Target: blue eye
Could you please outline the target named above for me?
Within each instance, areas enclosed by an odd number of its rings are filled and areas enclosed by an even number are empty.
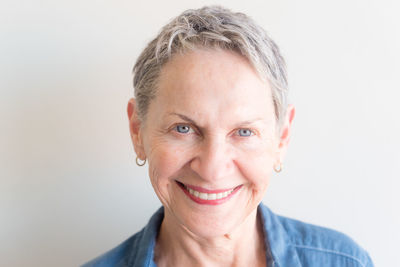
[[[247,137],[253,135],[253,132],[249,129],[239,129],[238,132],[239,135],[243,137]]]
[[[176,128],[177,132],[182,133],[188,133],[190,131],[190,127],[186,125],[177,125]]]

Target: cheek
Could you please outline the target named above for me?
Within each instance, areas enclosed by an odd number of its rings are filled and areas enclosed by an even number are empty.
[[[254,193],[264,193],[269,183],[270,178],[272,174],[273,165],[275,161],[275,151],[274,147],[270,145],[262,146],[258,148],[241,155],[241,159],[239,162],[239,168],[243,175],[247,180]]]
[[[170,143],[160,142],[156,142],[151,149],[147,151],[149,166],[149,175],[154,187],[155,186],[160,187],[161,186],[165,188],[168,186],[178,173],[183,167],[187,159],[184,154],[184,149],[175,146]]]

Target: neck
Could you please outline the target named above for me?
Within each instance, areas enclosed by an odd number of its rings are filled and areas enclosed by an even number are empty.
[[[162,223],[155,250],[155,260],[158,266],[257,266],[266,266],[266,260],[262,226],[261,222],[257,218],[257,208],[243,222],[243,223],[228,233],[222,234],[220,236],[206,237],[202,237],[198,236],[177,222],[175,218],[165,210],[165,215]]]

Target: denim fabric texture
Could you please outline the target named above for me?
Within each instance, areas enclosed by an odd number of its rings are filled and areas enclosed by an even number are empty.
[[[309,224],[277,215],[261,203],[258,207],[258,212],[261,216],[263,224],[265,245],[267,249],[267,267],[372,267],[373,264],[367,252],[359,246],[349,237],[339,232],[325,228]],[[113,249],[85,264],[81,267],[107,267],[111,266],[120,267],[157,267],[153,260],[156,238],[162,221],[164,216],[164,210],[162,206],[151,218],[147,225],[140,231]]]

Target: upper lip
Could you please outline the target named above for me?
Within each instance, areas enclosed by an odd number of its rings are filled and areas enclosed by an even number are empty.
[[[212,190],[208,189],[198,186],[191,185],[182,183],[182,182],[177,181],[177,183],[185,186],[189,188],[202,193],[206,193],[211,194],[216,193],[214,194],[225,192],[234,189],[239,186],[230,187],[223,189],[214,189]]]

